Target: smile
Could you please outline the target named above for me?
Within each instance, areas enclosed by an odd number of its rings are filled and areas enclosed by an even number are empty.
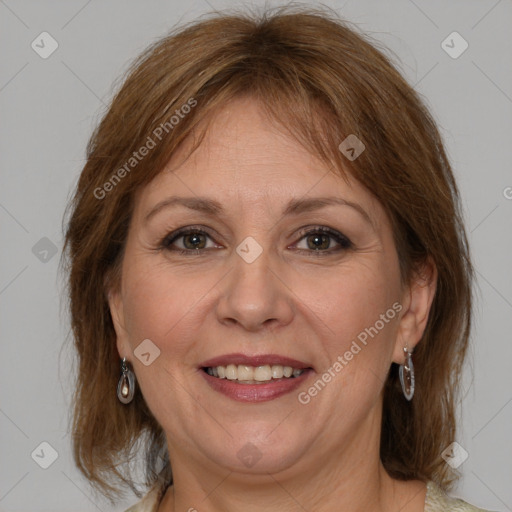
[[[225,379],[245,384],[259,384],[271,382],[272,380],[294,378],[298,377],[304,372],[304,368],[294,368],[290,366],[284,366],[279,364],[271,365],[254,366],[229,364],[225,366],[222,365],[218,366],[203,368],[209,375],[221,379]]]

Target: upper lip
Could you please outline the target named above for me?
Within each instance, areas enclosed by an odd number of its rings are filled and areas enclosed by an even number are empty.
[[[276,354],[263,354],[251,356],[239,353],[233,353],[212,358],[200,364],[200,367],[206,368],[220,366],[226,366],[230,364],[251,366],[276,365],[289,366],[295,369],[302,369],[311,368],[312,366],[308,363],[284,356]]]

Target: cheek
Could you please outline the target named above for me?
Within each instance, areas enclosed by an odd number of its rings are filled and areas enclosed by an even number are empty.
[[[317,304],[315,312],[322,321],[316,321],[317,327],[328,326],[321,332],[328,333],[319,337],[320,347],[324,354],[322,358],[323,365],[317,378],[329,380],[323,391],[319,392],[311,388],[303,390],[311,396],[317,395],[317,410],[329,410],[329,417],[325,420],[333,425],[333,429],[347,428],[348,423],[358,424],[377,403],[390,366],[398,327],[399,294],[397,284],[389,280],[389,275],[378,269],[371,271],[367,268],[357,273],[353,267],[351,272],[336,275],[330,280],[329,291],[323,294],[311,287],[310,292],[310,305]],[[351,411],[351,418],[347,418],[346,411]],[[324,389],[324,385],[318,385],[318,389]]]
[[[180,372],[190,371],[191,367],[188,362],[197,361],[195,345],[200,336],[195,333],[198,329],[197,320],[194,315],[206,290],[205,283],[208,279],[195,276],[180,276],[159,264],[151,266],[151,261],[127,261],[124,290],[125,294],[124,311],[129,340],[132,350],[136,350],[142,340],[149,339],[161,350],[154,363],[146,367],[135,356],[133,359],[137,380],[150,409],[161,424],[171,429],[170,421],[175,421],[177,409],[184,410],[189,414],[198,414],[196,400],[190,400],[190,394],[182,392],[183,376]]]
[[[324,354],[322,358],[325,366],[322,370],[326,371],[331,367],[331,375],[334,374],[332,391],[343,389],[341,400],[348,406],[367,397],[368,404],[376,399],[389,369],[398,328],[400,285],[397,262],[374,259],[371,264],[361,264],[333,271],[327,285],[323,287],[317,286],[320,281],[312,278],[303,281],[299,296],[307,296],[308,306],[314,311],[317,325],[324,335],[319,336]]]
[[[173,356],[191,350],[194,330],[198,330],[197,313],[202,307],[202,302],[218,281],[214,276],[200,275],[196,272],[170,268],[166,262],[154,264],[151,260],[141,258],[126,262],[124,313],[131,346],[135,348],[143,339],[150,338],[161,350],[163,356],[170,348]]]
[[[131,267],[132,276],[126,280],[125,318],[128,332],[132,342],[145,338],[149,338],[157,342],[161,337],[164,330],[169,329],[183,304],[178,301],[178,295],[172,288],[165,286],[165,279],[157,279],[147,274],[142,278],[136,278],[137,267]]]
[[[151,260],[143,255],[134,255],[130,258],[126,258],[124,265],[124,273],[123,277],[125,296],[125,316],[131,333],[149,330],[156,332],[163,327],[162,322],[166,319],[166,324],[171,324],[174,317],[179,314],[179,309],[184,307],[184,303],[178,298],[183,297],[185,290],[181,289],[174,279],[170,279],[169,271],[162,267],[153,264]],[[149,332],[144,332],[144,336],[148,336]]]
[[[340,269],[329,274],[329,279],[321,281],[313,276],[303,279],[297,294],[315,313],[320,321],[325,325],[326,330],[334,339],[343,340],[355,337],[366,328],[372,326],[399,298],[399,281],[392,271],[385,269],[383,265],[376,265],[372,267],[359,265]]]

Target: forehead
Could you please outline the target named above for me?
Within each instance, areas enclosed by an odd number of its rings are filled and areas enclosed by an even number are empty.
[[[289,178],[293,177],[295,182],[300,183],[308,179],[316,181],[328,172],[327,166],[310,153],[266,116],[258,102],[251,98],[239,98],[230,102],[217,112],[211,120],[204,139],[200,146],[190,157],[188,161],[183,162],[183,157],[188,149],[186,145],[175,153],[165,169],[181,176],[191,177],[200,173],[200,178],[207,180],[211,177],[222,178],[227,182],[239,183],[243,181],[252,183],[256,188],[263,191],[265,186],[255,186],[265,184],[269,187],[278,183],[289,183]]]
[[[226,205],[226,210],[231,205],[275,208],[276,202],[284,204],[295,198],[325,196],[337,196],[360,203],[376,221],[383,213],[381,206],[371,193],[347,173],[347,180],[336,174],[333,169],[305,148],[267,117],[256,100],[249,98],[242,98],[232,101],[220,109],[210,121],[207,132],[199,147],[190,154],[194,136],[189,137],[174,154],[163,170],[137,195],[137,210],[146,210],[167,195],[200,196],[209,196]]]

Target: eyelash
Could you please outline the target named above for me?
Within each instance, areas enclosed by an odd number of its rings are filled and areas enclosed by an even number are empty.
[[[336,231],[325,227],[320,226],[300,232],[300,241],[310,235],[319,234],[327,234],[342,246],[335,250],[319,250],[297,249],[295,250],[300,253],[307,253],[311,256],[316,257],[321,257],[329,255],[353,248],[352,242],[344,235]],[[169,246],[178,239],[190,234],[196,234],[205,235],[212,238],[209,233],[202,229],[191,226],[186,228],[179,229],[165,236],[160,243],[160,249],[176,252],[181,255],[188,256],[198,256],[203,255],[209,249],[173,249]]]

